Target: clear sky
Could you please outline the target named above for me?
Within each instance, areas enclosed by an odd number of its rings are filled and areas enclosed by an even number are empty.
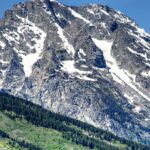
[[[119,10],[127,15],[131,18],[135,20],[137,24],[138,24],[148,32],[150,33],[150,0],[58,0],[61,2],[68,5],[78,5],[76,6],[87,4],[98,3],[107,5],[118,10]],[[5,10],[11,8],[12,5],[16,3],[21,2],[28,1],[26,0],[0,0],[0,17],[1,19],[3,15]]]

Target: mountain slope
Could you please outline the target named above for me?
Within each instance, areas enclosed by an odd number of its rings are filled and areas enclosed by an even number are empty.
[[[0,80],[0,88],[2,92],[6,92],[16,96],[33,102],[47,109],[91,124],[97,127],[110,131],[118,136],[141,142],[146,144],[150,144],[150,78],[149,74],[150,68],[150,35],[146,33],[136,25],[136,23],[125,15],[106,6],[100,5],[90,5],[78,7],[74,7],[66,6],[56,1],[42,0],[34,0],[28,2],[16,4],[12,10],[6,11],[4,18],[0,22]]]
[[[5,148],[5,145],[9,146],[10,149],[14,147],[14,149],[24,148],[38,150],[57,149],[55,150],[62,149],[69,149],[67,150],[74,149],[88,149],[117,150],[149,150],[150,148],[146,146],[136,143],[131,142],[124,139],[119,138],[110,133],[92,126],[73,119],[50,112],[30,102],[25,101],[5,94],[0,94],[0,138],[0,144],[1,148]]]
[[[13,150],[11,149],[16,150],[20,149],[22,150],[27,149],[31,150],[31,146],[33,150],[47,150],[51,149],[55,150],[62,149],[68,150],[72,149],[85,150],[87,149],[88,150],[88,148],[77,145],[74,143],[62,137],[62,133],[58,131],[51,129],[44,128],[42,127],[38,127],[27,122],[26,120],[22,119],[21,120],[18,118],[12,119],[15,114],[11,114],[10,112],[4,113],[1,112],[0,115],[0,122],[1,120],[0,126],[0,130],[1,130],[9,135],[9,138],[6,138],[4,135],[2,139],[1,137],[0,139],[0,149]],[[11,139],[15,139],[15,141],[13,140]],[[1,134],[0,133],[0,138],[1,136]]]

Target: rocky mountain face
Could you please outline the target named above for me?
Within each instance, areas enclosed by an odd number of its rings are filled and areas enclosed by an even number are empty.
[[[120,12],[103,5],[91,5],[76,7],[66,6],[54,0],[33,0],[28,2],[16,4],[12,10],[6,11],[4,17],[0,22],[0,86],[1,92],[6,92],[33,102],[47,109],[91,124],[95,126],[112,132],[121,137],[141,142],[146,144],[150,143],[150,35],[143,30],[132,20]]]

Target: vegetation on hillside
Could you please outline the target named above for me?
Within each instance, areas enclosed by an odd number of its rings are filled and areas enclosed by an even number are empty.
[[[77,145],[71,141],[67,140],[62,137],[62,133],[53,129],[43,128],[45,127],[36,126],[26,121],[27,120],[17,118],[13,119],[12,118],[15,114],[11,112],[6,111],[4,112],[0,112],[0,137],[0,150],[4,150],[2,149],[9,150],[71,150],[87,150],[89,149],[80,145]]]
[[[87,149],[110,150],[150,150],[150,148],[147,146],[126,140],[118,137],[109,132],[93,127],[93,126],[71,118],[57,114],[51,112],[46,110],[39,106],[27,101],[5,94],[0,94],[0,111],[3,116],[9,118],[9,122],[16,124],[16,131],[17,129],[17,124],[21,123],[24,128],[29,129],[27,133],[21,135],[12,136],[11,128],[6,128],[6,124],[2,126],[0,122],[0,136],[9,141],[9,145],[13,147],[15,145],[26,149],[33,150],[41,150],[58,149],[56,148],[49,148],[44,145],[43,140],[44,136],[41,138],[42,132],[45,132],[45,136],[51,131],[54,133],[50,135],[53,136],[57,133],[59,138],[54,142],[46,141],[52,145],[56,142],[57,144],[60,139],[69,145],[75,148],[71,149]],[[40,132],[30,132],[30,129],[42,129],[41,136]],[[36,137],[38,137],[36,140],[31,138],[27,139],[28,135],[33,136],[38,133],[39,133]],[[59,149],[68,149],[62,146],[61,146],[62,142]],[[4,118],[0,120],[2,122],[4,122]],[[9,126],[12,125],[7,122]],[[77,147],[71,145],[73,145],[79,146]],[[22,136],[22,139],[19,138]]]

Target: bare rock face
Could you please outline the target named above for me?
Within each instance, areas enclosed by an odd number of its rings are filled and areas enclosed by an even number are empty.
[[[16,4],[12,10],[6,11],[4,18],[0,22],[0,86],[1,92],[6,92],[33,102],[47,109],[73,118],[78,119],[109,131],[119,136],[146,144],[150,143],[150,36],[132,20],[120,12],[114,10],[106,6],[98,5],[90,5],[78,7],[74,7],[66,6],[56,1],[42,0],[35,0],[27,2]]]

